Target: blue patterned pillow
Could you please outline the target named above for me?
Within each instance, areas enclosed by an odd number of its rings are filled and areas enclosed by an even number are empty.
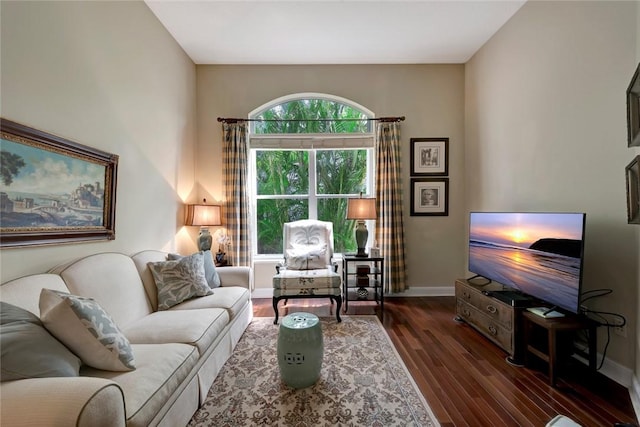
[[[217,272],[211,251],[209,250],[199,252],[203,254],[204,264],[205,278],[210,288],[220,287],[221,283],[218,272]],[[178,260],[184,258],[184,256],[174,253],[170,253],[167,258],[170,260]]]
[[[133,351],[129,341],[120,330],[112,318],[94,299],[46,289],[42,289],[39,303],[41,320],[47,330],[64,344],[86,364],[98,369],[113,371],[129,371],[135,369],[135,365]]]
[[[0,348],[1,352],[0,367],[1,372],[0,377],[1,381],[8,381],[27,378],[65,377],[73,377],[78,376],[81,363],[80,359],[49,333],[35,315],[25,309],[0,301]]]
[[[213,293],[205,278],[204,265],[204,257],[202,251],[176,260],[149,263],[149,267],[153,275],[158,291],[158,310],[166,310],[182,302],[192,298],[210,295]]]

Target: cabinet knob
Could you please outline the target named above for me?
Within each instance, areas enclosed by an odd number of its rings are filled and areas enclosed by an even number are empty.
[[[488,330],[492,335],[496,336],[498,331],[497,330],[494,326],[490,326],[489,325]]]
[[[467,308],[463,308],[462,310],[462,314],[466,317],[469,317],[470,316],[470,312]]]
[[[464,297],[462,298],[469,299],[470,299],[470,294],[467,292],[463,292],[462,296]]]
[[[494,314],[497,312],[497,308],[496,307],[491,305],[487,305],[486,310],[491,313]]]

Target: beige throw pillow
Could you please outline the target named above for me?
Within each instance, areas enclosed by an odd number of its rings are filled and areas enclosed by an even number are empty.
[[[122,333],[114,321],[95,300],[48,289],[42,289],[39,303],[41,320],[46,329],[82,360],[85,364],[98,369],[113,371],[129,371],[135,369],[134,355],[129,341]]]

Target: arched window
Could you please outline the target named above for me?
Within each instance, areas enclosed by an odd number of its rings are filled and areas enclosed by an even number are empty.
[[[347,198],[373,194],[374,160],[374,137],[370,120],[374,113],[359,105],[344,98],[322,94],[303,93],[279,98],[254,110],[248,117],[259,121],[252,121],[250,129],[251,191],[253,209],[254,255],[282,255],[282,227],[285,222],[308,218],[330,221],[334,224],[335,252],[353,252],[356,248],[354,236],[354,222],[346,218]],[[370,230],[370,236],[375,234]]]

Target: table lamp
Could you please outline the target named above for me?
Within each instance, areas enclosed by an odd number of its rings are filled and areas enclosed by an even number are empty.
[[[218,226],[222,225],[221,218],[221,206],[217,205],[206,205],[206,199],[203,199],[203,204],[188,204],[186,212],[185,225],[190,226],[201,226],[198,241],[198,250],[201,251],[211,250],[212,242],[212,235],[209,233],[208,226]]]
[[[355,236],[358,249],[355,257],[367,257],[365,250],[366,243],[368,239],[368,231],[365,224],[365,220],[372,220],[376,219],[376,198],[363,198],[361,193],[359,198],[348,199],[347,214],[346,218],[348,219],[357,220],[357,226],[355,232]]]

